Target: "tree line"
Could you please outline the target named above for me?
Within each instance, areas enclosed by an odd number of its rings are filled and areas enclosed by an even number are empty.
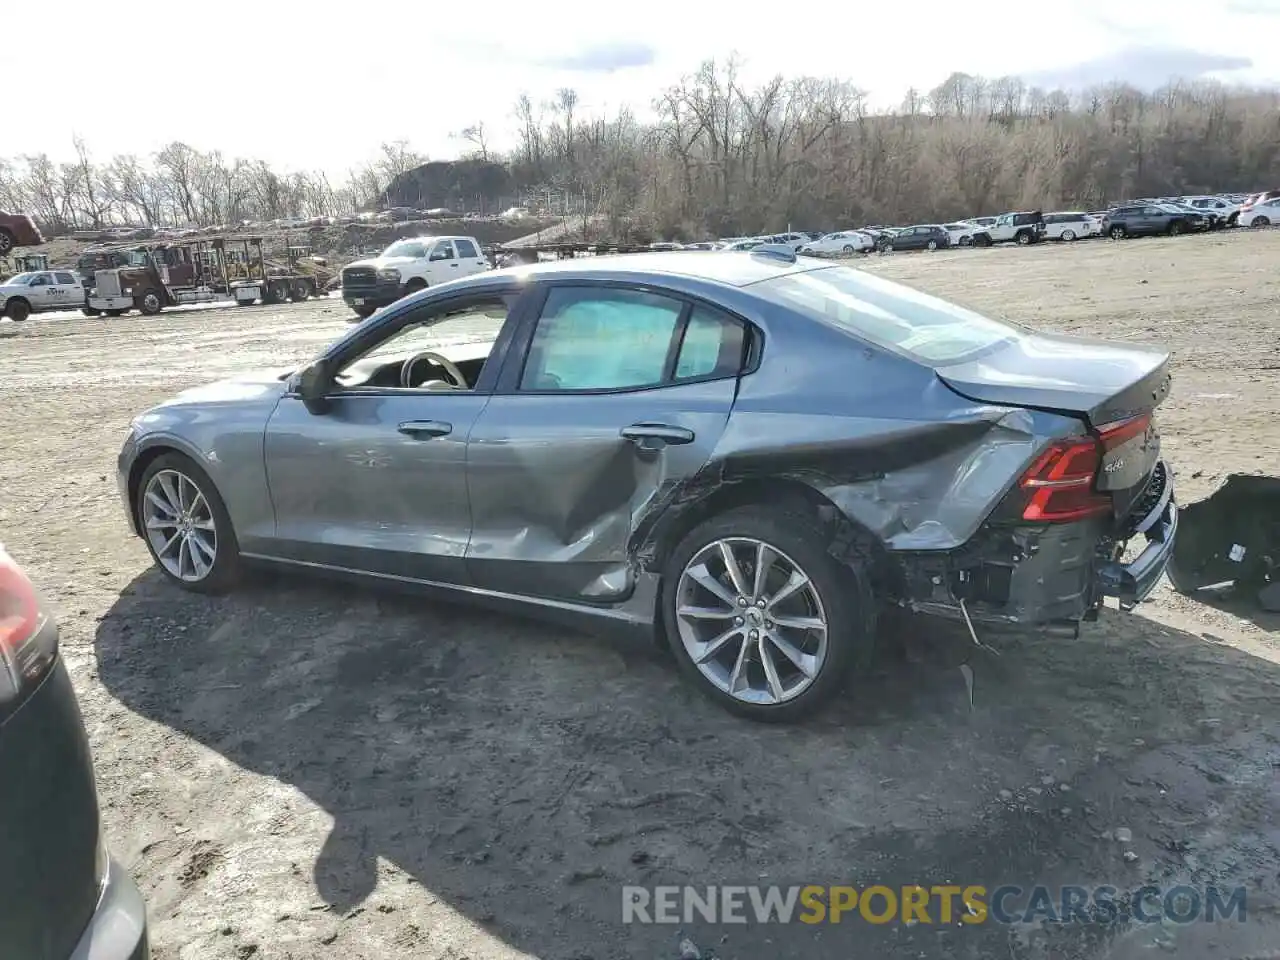
[[[494,151],[486,124],[478,123],[455,135],[468,145],[469,159],[504,164],[513,183],[532,196],[548,189],[577,199],[616,235],[641,234],[688,238],[887,223],[937,222],[1016,209],[1096,208],[1129,197],[1275,188],[1280,185],[1280,92],[1181,79],[1149,93],[1119,82],[1081,91],[1041,90],[1015,77],[987,78],[957,73],[929,92],[910,90],[896,111],[872,111],[865,92],[844,80],[781,76],[752,87],[741,80],[736,60],[710,61],[653,99],[654,119],[644,123],[626,108],[611,116],[585,115],[577,91],[563,88],[547,103],[521,95],[514,106],[515,147],[505,156]],[[43,155],[0,160],[0,208],[28,210],[49,228],[92,227],[122,219],[154,225],[186,220],[201,223],[341,214],[383,206],[389,186],[425,161],[404,143],[384,144],[377,159],[336,186],[322,173],[277,173],[260,161],[228,158],[175,142],[148,159],[121,155],[99,164],[77,139],[74,160],[58,164]]]

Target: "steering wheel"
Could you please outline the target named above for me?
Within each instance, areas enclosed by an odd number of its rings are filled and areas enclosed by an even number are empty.
[[[408,388],[412,386],[411,377],[414,366],[420,361],[427,360],[435,364],[444,370],[456,388],[466,390],[470,388],[464,376],[454,363],[440,354],[433,351],[420,351],[406,359],[401,367],[400,380],[401,387]]]

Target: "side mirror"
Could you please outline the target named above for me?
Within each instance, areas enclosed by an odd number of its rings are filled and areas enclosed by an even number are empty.
[[[331,385],[332,377],[325,359],[319,359],[310,364],[301,371],[297,384],[297,390],[304,404],[311,413],[324,413],[328,408],[327,395]]]

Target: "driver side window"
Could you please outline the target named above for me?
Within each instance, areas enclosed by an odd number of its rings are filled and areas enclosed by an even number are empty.
[[[335,387],[342,392],[384,391],[388,389],[436,391],[474,390],[497,338],[517,297],[511,293],[448,307],[437,304],[423,307],[406,315],[401,323],[382,331],[382,338],[342,364],[335,376]],[[426,354],[438,355],[434,360]]]
[[[449,241],[441,241],[436,244],[431,253],[429,258],[429,262],[444,261],[449,261],[455,259],[453,244]]]

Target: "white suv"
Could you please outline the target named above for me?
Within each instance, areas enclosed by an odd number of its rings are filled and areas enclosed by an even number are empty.
[[[1102,232],[1100,221],[1083,212],[1052,212],[1044,215],[1045,231],[1045,239],[1071,241],[1081,238],[1100,236]]]

